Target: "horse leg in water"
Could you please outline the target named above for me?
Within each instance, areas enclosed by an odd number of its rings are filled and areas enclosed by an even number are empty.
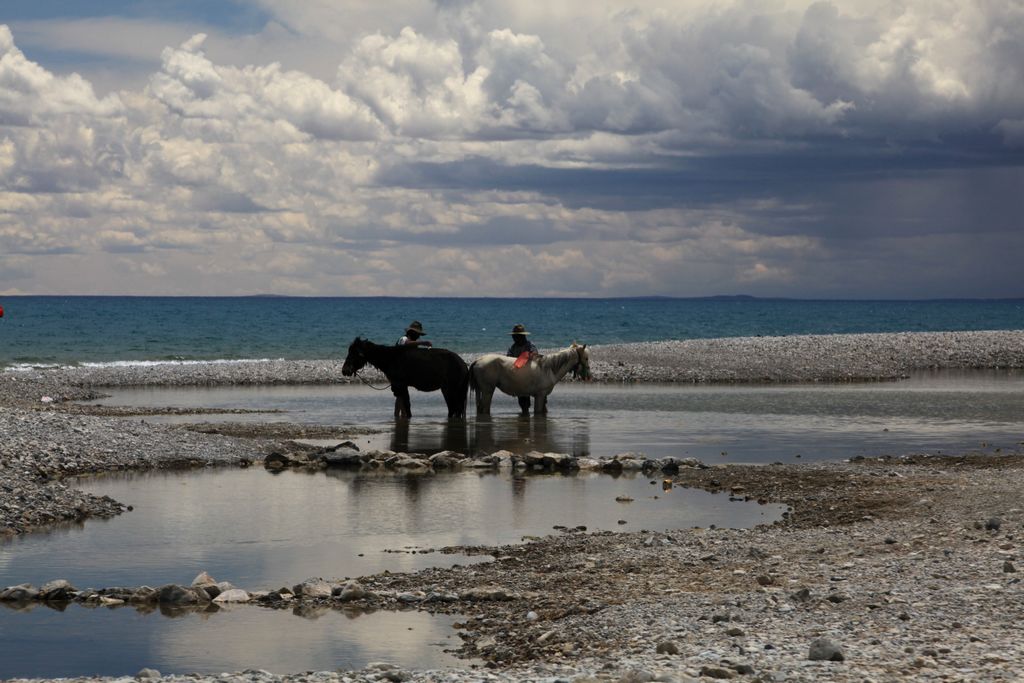
[[[493,386],[479,386],[476,391],[476,401],[477,415],[490,415],[490,410],[493,394],[495,390]]]
[[[411,405],[408,387],[404,385],[398,385],[392,384],[392,391],[395,397],[395,410],[394,415],[396,419],[406,419],[411,418]]]
[[[535,396],[535,403],[534,405],[535,415],[547,415],[547,394],[543,393]]]
[[[530,408],[531,402],[530,396],[517,396],[518,403],[520,407],[522,416],[529,416],[530,412]]]

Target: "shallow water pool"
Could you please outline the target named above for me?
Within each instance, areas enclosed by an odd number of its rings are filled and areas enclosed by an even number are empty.
[[[921,373],[905,381],[861,384],[760,385],[558,385],[550,399],[550,414],[545,418],[518,418],[515,398],[496,395],[491,419],[470,418],[462,423],[449,422],[440,394],[412,393],[413,420],[394,424],[392,395],[355,385],[118,390],[102,403],[114,405],[237,408],[286,411],[272,414],[145,417],[149,420],[179,423],[201,421],[261,422],[276,421],[378,428],[382,434],[359,438],[360,446],[411,452],[433,452],[444,449],[477,453],[505,449],[520,453],[535,450],[602,456],[637,450],[651,457],[692,456],[708,462],[753,462],[842,459],[858,455],[902,454],[922,451],[956,453],[982,449],[1015,448],[1024,438],[1024,373],[1006,371]]]
[[[62,612],[41,605],[19,612],[0,604],[0,679],[23,677],[132,676],[144,667],[155,668],[165,675],[195,672],[209,674],[255,668],[283,674],[312,670],[356,669],[374,661],[386,661],[405,668],[466,667],[468,663],[447,652],[461,644],[451,625],[458,618],[413,611],[364,613],[327,609],[298,614],[240,605],[213,613],[185,613],[175,618],[140,613],[130,608],[87,608],[72,604]]]
[[[429,552],[447,546],[498,545],[521,542],[524,537],[555,533],[554,526],[585,526],[590,530],[661,530],[710,525],[748,527],[778,519],[782,506],[730,501],[727,495],[677,488],[663,491],[661,479],[594,474],[521,476],[508,473],[457,472],[423,476],[331,470],[314,472],[286,471],[274,474],[259,468],[174,473],[156,472],[82,480],[81,488],[97,495],[108,495],[135,508],[110,520],[93,520],[46,534],[31,534],[0,545],[0,585],[65,578],[79,588],[189,583],[201,570],[250,590],[272,589],[311,577],[338,578],[482,561],[485,557]],[[629,503],[617,502],[618,497],[633,498]]]
[[[457,472],[423,476],[333,471],[272,473],[260,468],[105,476],[81,481],[81,488],[132,505],[134,509],[110,520],[92,520],[44,534],[32,534],[0,544],[0,586],[65,578],[78,588],[188,583],[201,571],[249,590],[272,589],[311,577],[337,578],[486,561],[489,557],[431,552],[438,547],[457,545],[494,545],[521,542],[525,537],[559,533],[554,526],[612,530],[662,530],[711,525],[746,527],[779,519],[783,506],[730,501],[727,495],[677,488],[665,489],[661,479],[593,474],[520,476],[509,473]],[[240,605],[214,614],[187,613],[171,620],[158,613],[143,615],[130,608],[90,609],[71,604],[63,614],[39,605],[27,613],[0,608],[0,677],[133,674],[145,665],[165,673],[230,671],[256,667],[278,672],[361,667],[375,659],[418,668],[444,667],[457,663],[444,649],[459,646],[448,617],[409,612],[362,615],[331,610],[293,614]]]

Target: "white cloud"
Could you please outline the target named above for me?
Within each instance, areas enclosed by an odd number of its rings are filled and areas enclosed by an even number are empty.
[[[325,83],[300,72],[284,71],[276,64],[240,68],[215,66],[200,49],[207,37],[198,33],[177,48],[165,48],[162,54],[163,69],[152,77],[148,92],[175,114],[185,119],[208,120],[228,124],[217,131],[234,128],[234,138],[245,137],[244,124],[252,122],[262,124],[261,131],[266,129],[266,123],[279,122],[293,126],[295,130],[320,138],[357,140],[376,137],[378,123],[366,106],[340,91],[332,89]]]
[[[10,28],[0,23],[0,125],[39,125],[59,115],[80,115],[100,117],[114,116],[121,113],[121,105],[116,96],[97,98],[90,84],[76,74],[60,78],[25,57],[15,44]]]
[[[0,25],[0,254],[18,254],[23,291],[68,291],[69,269],[96,278],[97,291],[244,293],[281,286],[285,293],[608,294],[712,294],[754,283],[766,293],[800,293],[828,279],[807,263],[833,263],[850,235],[1000,232],[1019,201],[1008,170],[985,190],[986,220],[968,221],[979,205],[972,167],[980,159],[1019,169],[1024,113],[1024,11],[1014,0],[867,2],[538,2],[403,0],[399,11],[375,3],[259,1],[272,18],[257,34],[231,37],[190,24],[109,18],[30,23],[25,30],[33,46],[64,41],[66,49],[111,58],[150,59],[152,72],[138,88],[131,82],[101,97],[87,78],[50,69],[25,56],[8,27]],[[951,170],[957,179],[937,181],[926,173],[932,163]],[[883,246],[912,261],[907,241]]]

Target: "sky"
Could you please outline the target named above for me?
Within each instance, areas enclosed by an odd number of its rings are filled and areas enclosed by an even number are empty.
[[[701,296],[739,294],[810,298],[1024,297],[1024,2],[1020,0],[389,0],[4,0],[0,5],[0,295],[49,294],[412,296]]]

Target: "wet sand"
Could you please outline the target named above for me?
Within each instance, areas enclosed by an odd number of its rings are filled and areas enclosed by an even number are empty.
[[[793,512],[781,523],[748,531],[711,529],[658,533],[562,533],[521,546],[486,550],[499,558],[493,564],[362,578],[367,606],[410,607],[468,615],[462,626],[463,653],[486,661],[487,669],[416,672],[372,666],[361,672],[324,672],[281,677],[259,672],[234,673],[231,680],[540,680],[681,681],[703,678],[773,681],[1020,680],[1024,651],[1018,628],[1024,617],[1024,590],[1017,571],[1024,520],[1019,494],[1024,484],[1024,455],[1019,453],[909,458],[803,465],[692,467],[671,476],[676,483],[789,504]],[[102,410],[65,403],[98,395],[104,386],[327,383],[340,381],[340,361],[274,362],[249,364],[129,367],[0,373],[0,520],[5,533],[19,533],[67,520],[120,513],[118,502],[91,498],[60,482],[66,475],[123,469],[249,465],[279,445],[280,432],[245,438],[126,421]],[[860,381],[898,378],[921,368],[1024,368],[1024,331],[825,336],[672,342],[592,348],[592,372],[606,381]],[[340,606],[333,598],[298,597],[294,602]]]

